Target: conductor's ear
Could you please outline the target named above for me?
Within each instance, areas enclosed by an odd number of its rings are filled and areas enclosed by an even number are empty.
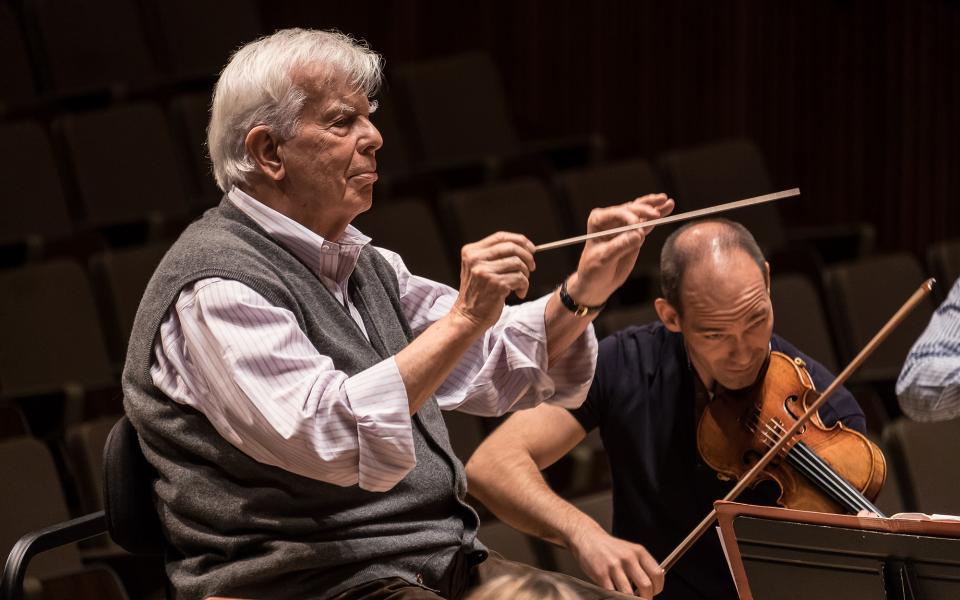
[[[258,167],[261,173],[271,180],[276,181],[282,180],[285,176],[285,172],[279,138],[273,132],[270,128],[264,125],[259,125],[249,131],[244,141],[245,148],[247,153]]]

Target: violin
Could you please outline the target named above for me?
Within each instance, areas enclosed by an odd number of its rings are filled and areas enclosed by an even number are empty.
[[[765,370],[757,384],[741,391],[720,390],[706,406],[697,426],[697,446],[702,459],[723,478],[739,479],[763,457],[820,397],[802,360],[775,351],[770,354]],[[882,514],[871,502],[879,494],[886,477],[886,461],[880,448],[860,433],[838,423],[828,428],[822,422],[818,414],[814,414],[756,477],[773,481],[780,489],[778,504],[784,507],[808,511],[855,514],[861,510]]]

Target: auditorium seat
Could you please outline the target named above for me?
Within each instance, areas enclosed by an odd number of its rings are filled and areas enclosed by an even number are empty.
[[[642,159],[633,159],[583,169],[566,171],[557,176],[569,205],[575,233],[586,233],[587,219],[592,209],[622,203],[650,193],[667,191],[648,162]],[[654,280],[659,269],[660,251],[672,228],[667,225],[654,229],[645,241],[638,258],[634,275],[642,275]]]
[[[71,233],[72,225],[53,149],[47,134],[43,127],[35,121],[17,121],[0,124],[0,138],[17,142],[4,145],[0,153],[0,189],[4,190],[4,200],[0,205],[0,245],[25,245],[27,254],[35,258],[42,254],[44,244],[50,240],[67,237]]]
[[[3,2],[0,6],[0,55],[3,59],[0,63],[0,80],[3,84],[0,88],[0,115],[6,110],[27,106],[33,101],[36,95],[35,81],[32,73],[31,62],[21,24],[11,6]]]
[[[147,283],[169,246],[161,243],[117,250],[106,251],[93,256],[90,262],[93,279],[100,291],[101,304],[105,318],[105,330],[108,339],[112,357],[117,364],[122,364],[125,354],[134,318]]]
[[[4,333],[0,338],[0,398],[18,400],[33,428],[42,429],[59,426],[60,412],[44,397],[51,396],[68,398],[68,417],[76,417],[79,408],[90,408],[79,403],[80,398],[89,401],[97,393],[105,393],[107,405],[118,405],[112,394],[116,389],[116,380],[102,335],[102,329],[90,285],[82,269],[74,261],[56,260],[29,267],[0,272],[0,327]]]
[[[236,48],[259,37],[263,32],[259,12],[259,3],[255,0],[233,0],[226,4],[217,0],[142,0],[144,15],[153,35],[161,66],[168,77],[176,79],[212,78],[218,75]]]
[[[657,163],[677,201],[677,212],[683,212],[778,191],[774,185],[761,151],[753,142],[745,139],[728,139],[663,153]],[[733,211],[720,216],[742,223],[754,236],[762,248],[767,252],[800,245],[813,249],[824,262],[832,263],[867,255],[872,251],[875,235],[874,227],[865,223],[850,223],[786,229],[778,205],[787,202],[802,202],[802,198],[793,198]],[[795,187],[794,182],[784,182],[783,188]]]
[[[0,556],[6,557],[17,540],[26,533],[70,518],[53,458],[45,445],[37,439],[29,437],[19,437],[0,442],[0,481],[5,482],[3,509],[0,513]],[[79,570],[82,566],[80,553],[76,544],[60,547],[40,555],[32,562],[28,576],[40,579]]]
[[[110,431],[118,419],[116,416],[106,416],[74,424],[67,427],[65,438],[67,452],[77,481],[82,511],[88,513],[103,509],[103,469],[104,447]]]
[[[412,273],[459,288],[459,263],[454,264],[450,258],[456,255],[459,260],[459,252],[449,249],[436,218],[428,204],[419,198],[404,198],[379,202],[375,197],[372,208],[359,216],[352,224],[372,239],[373,245],[397,252]]]
[[[813,283],[803,276],[796,274],[786,274],[772,278],[771,295],[774,311],[774,331],[809,356],[815,359],[833,373],[837,373],[838,363],[825,312]]]
[[[591,136],[559,140],[547,140],[523,143],[518,139],[498,69],[487,54],[473,52],[433,60],[401,65],[394,73],[393,82],[405,108],[404,117],[409,118],[411,131],[417,137],[412,141],[417,150],[419,167],[429,170],[439,170],[474,165],[485,167],[491,172],[497,173],[504,163],[522,156],[547,156],[555,161],[583,153],[583,162],[595,160],[601,151],[602,141]]]
[[[169,104],[173,128],[182,154],[181,164],[186,160],[189,167],[191,185],[196,199],[194,209],[201,209],[218,204],[223,194],[217,186],[214,178],[207,145],[207,129],[209,122],[209,109],[212,95],[208,92],[180,94],[173,98]]]
[[[937,278],[937,296],[939,300],[945,299],[951,288],[960,276],[960,239],[942,241],[929,246],[927,250],[927,264],[932,275]]]
[[[960,477],[960,463],[953,459],[960,454],[960,419],[931,423],[919,423],[901,417],[884,431],[884,445],[888,450],[887,459],[895,464],[904,504],[907,510],[943,514],[960,515],[960,488],[956,483]]]
[[[857,354],[918,288],[926,278],[920,265],[912,255],[901,253],[872,257],[831,267],[826,270],[826,281],[829,299],[834,316],[832,320],[837,325],[842,359],[848,362]],[[920,304],[890,335],[852,377],[857,381],[892,382],[897,378],[907,353],[928,323],[933,311],[933,303],[928,299]]]
[[[451,444],[456,455],[462,463],[466,464],[470,457],[485,437],[484,425],[480,417],[458,411],[442,411]]]
[[[609,533],[612,532],[613,516],[612,494],[610,490],[575,499],[573,502],[574,506],[598,522],[603,529]],[[588,581],[590,580],[583,572],[573,554],[569,550],[555,546],[550,546],[551,553],[556,571]]]
[[[477,161],[492,160],[515,152],[518,142],[504,94],[499,72],[488,56],[481,53],[470,53],[429,61],[402,65],[393,73],[397,92],[402,93],[412,121],[410,130],[418,132],[417,145],[424,165],[428,167],[442,167]]]
[[[157,71],[142,28],[142,19],[137,3],[126,0],[100,0],[93,2],[78,0],[25,0],[25,13],[37,33],[42,54],[46,86],[59,94],[83,94],[108,91],[123,91],[143,88],[155,83]]]
[[[500,521],[491,518],[481,522],[478,533],[479,540],[492,550],[500,554],[506,559],[537,567],[540,561],[536,552],[537,539],[523,533]]]
[[[543,184],[531,178],[522,178],[487,186],[461,190],[445,194],[441,199],[444,208],[449,211],[459,232],[461,243],[472,243],[499,230],[523,234],[535,244],[545,243],[566,237],[567,231],[559,214],[557,204]],[[531,294],[527,297],[532,299],[551,291],[563,281],[576,267],[576,260],[581,246],[574,246],[577,255],[569,248],[554,249],[535,255],[536,269],[530,280]]]
[[[731,139],[666,153],[659,158],[658,163],[674,193],[677,204],[676,212],[685,212],[718,204],[774,192],[774,187],[763,157],[756,145],[745,139]],[[722,216],[741,223],[751,231],[759,244],[767,250],[784,246],[786,237],[779,211],[775,204],[764,204],[746,209],[739,209]]]
[[[185,185],[181,166],[164,116],[158,105],[150,103],[137,103],[103,110],[67,115],[58,120],[55,127],[63,136],[79,191],[85,225],[103,227],[145,222],[157,227],[186,215],[190,208],[188,201],[189,187]]]
[[[873,503],[887,516],[906,511],[902,493],[902,487],[900,482],[903,477],[899,474],[900,464],[901,461],[893,459],[891,449],[880,442],[886,461],[887,474],[885,483],[879,494]],[[877,442],[879,438],[872,440]]]
[[[597,337],[601,339],[633,325],[644,325],[660,320],[652,301],[649,302],[641,305],[605,309],[594,322],[597,333]]]
[[[53,458],[44,444],[32,437],[21,437],[0,442],[0,479],[6,483],[4,497],[4,510],[0,512],[0,557],[6,558],[19,538],[31,532],[69,519],[68,509],[64,499]],[[75,543],[59,546],[36,556],[30,563],[23,587],[31,593],[28,597],[59,599],[76,598],[126,598],[114,574],[106,569],[88,569],[83,566],[80,551]],[[11,600],[22,597],[15,592],[3,596]],[[4,585],[9,577],[5,572]]]
[[[378,94],[378,106],[372,117],[372,121],[379,131],[384,141],[383,146],[376,151],[376,161],[379,178],[374,196],[376,200],[380,196],[379,191],[385,187],[388,188],[410,176],[413,171],[413,161],[407,129],[400,125],[396,96],[390,91],[389,82],[384,85],[384,89]]]

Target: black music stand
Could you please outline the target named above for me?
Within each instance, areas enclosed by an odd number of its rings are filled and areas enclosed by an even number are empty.
[[[742,600],[795,600],[815,598],[819,600],[957,600],[960,596],[960,523],[953,522],[866,518],[763,507],[726,502],[716,502],[722,540]]]

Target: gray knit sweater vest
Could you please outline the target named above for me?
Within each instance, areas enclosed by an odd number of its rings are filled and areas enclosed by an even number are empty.
[[[369,341],[342,307],[306,266],[267,236],[263,230],[225,199],[185,231],[160,263],[147,288],[134,323],[123,375],[125,410],[139,434],[144,454],[160,475],[154,486],[157,509],[169,544],[166,569],[179,598],[200,598],[214,594],[248,598],[324,598],[373,579],[398,576],[433,588],[457,552],[483,551],[476,537],[477,515],[464,501],[466,482],[463,467],[453,453],[439,408],[432,398],[414,415],[412,428],[417,462],[415,468],[389,492],[378,493],[316,481],[253,460],[219,435],[202,413],[168,399],[153,383],[149,370],[153,346],[161,322],[185,285],[203,278],[218,277],[241,281],[275,305],[289,309],[319,352],[330,357],[338,369],[352,376],[404,348],[413,337],[400,309],[396,274],[374,248],[364,247],[350,282],[351,294],[363,318]]]

